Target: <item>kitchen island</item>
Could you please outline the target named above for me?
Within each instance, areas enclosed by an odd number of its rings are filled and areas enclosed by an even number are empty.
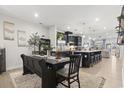
[[[72,51],[74,52],[70,51],[60,51],[62,57],[67,57],[71,54],[81,54],[82,59],[81,62],[81,67],[90,67],[96,64],[101,61],[102,57],[101,52],[101,50],[90,50],[92,51],[88,50],[89,51],[85,50],[87,51],[82,50],[80,51]],[[53,56],[57,55],[56,54],[56,51],[52,51],[51,54]]]
[[[101,50],[93,50],[89,51],[90,50],[86,51],[74,51],[74,54],[81,54],[82,56],[82,60],[81,64],[82,62],[81,67],[88,67],[92,66],[101,61],[102,57],[101,52]]]

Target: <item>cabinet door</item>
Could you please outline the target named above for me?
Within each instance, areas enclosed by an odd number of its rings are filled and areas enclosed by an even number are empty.
[[[78,46],[81,46],[82,44],[82,38],[80,37],[78,37]]]
[[[2,51],[1,49],[0,61],[0,73],[1,73],[6,71],[6,67],[5,56],[5,49],[3,49]]]
[[[0,73],[2,72],[1,69],[2,67],[1,62],[2,64],[1,56],[0,54]]]
[[[3,55],[1,55],[0,58],[0,73],[4,72],[4,64]]]
[[[73,36],[69,36],[69,42],[74,42],[74,37]]]

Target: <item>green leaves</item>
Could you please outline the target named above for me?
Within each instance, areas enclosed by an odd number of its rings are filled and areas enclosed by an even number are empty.
[[[44,50],[52,50],[54,48],[48,45],[42,45]]]
[[[38,32],[34,33],[30,36],[29,42],[28,40],[29,45],[39,46],[40,36],[39,37]]]
[[[64,40],[64,33],[58,32],[57,33],[57,40]]]

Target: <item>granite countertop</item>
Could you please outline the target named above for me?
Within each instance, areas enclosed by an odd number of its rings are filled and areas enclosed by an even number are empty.
[[[89,51],[91,50],[85,50],[87,51],[83,50],[79,51],[80,50],[76,50],[73,52],[98,52],[103,50],[93,50]],[[58,51],[61,52],[68,52],[70,50],[65,50],[67,51]],[[55,52],[57,51],[52,51]]]
[[[87,51],[81,50],[83,51],[74,51],[77,52],[98,52],[102,50],[90,50],[92,51],[86,50]]]

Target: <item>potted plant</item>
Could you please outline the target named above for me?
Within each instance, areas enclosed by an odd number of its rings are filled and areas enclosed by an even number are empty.
[[[57,40],[64,40],[64,33],[58,32],[57,33]]]
[[[33,46],[34,50],[32,53],[34,52],[35,54],[36,50],[36,47],[40,46],[39,45],[40,37],[37,32],[35,33],[34,33],[31,35],[29,40],[28,43],[30,46]]]
[[[42,45],[43,49],[47,51],[47,56],[50,56],[50,51],[54,48],[48,45]]]

